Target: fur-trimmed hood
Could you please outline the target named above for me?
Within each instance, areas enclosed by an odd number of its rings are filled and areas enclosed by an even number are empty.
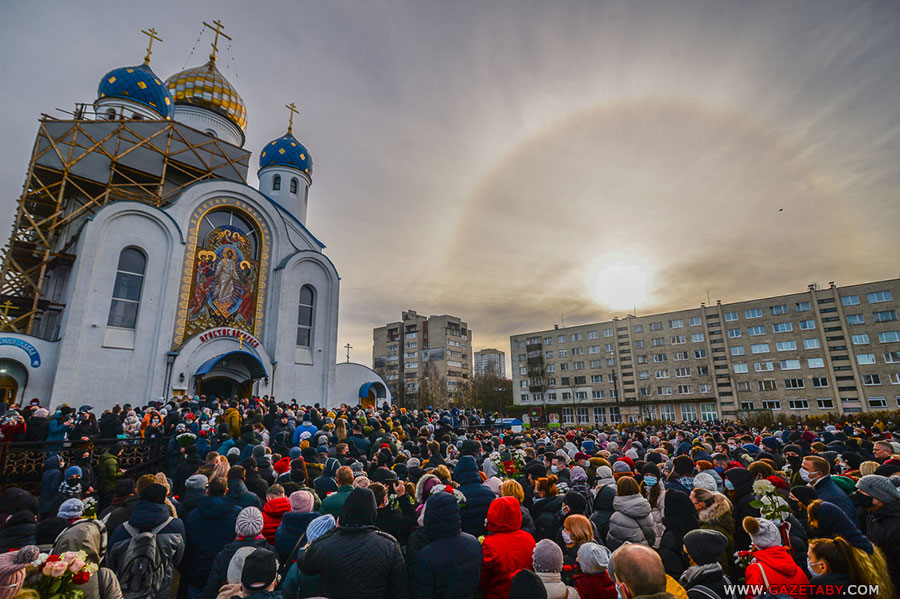
[[[700,522],[708,524],[713,523],[726,516],[730,519],[731,506],[727,498],[717,492],[715,495],[715,502],[711,505],[699,511],[698,515]]]

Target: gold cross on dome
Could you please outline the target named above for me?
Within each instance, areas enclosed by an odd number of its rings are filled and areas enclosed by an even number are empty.
[[[292,126],[294,114],[299,112],[294,103],[292,103],[284,106],[290,111],[289,122],[288,133],[292,133]]]
[[[164,40],[157,36],[157,31],[152,27],[147,30],[141,30],[141,33],[148,36],[149,40],[147,49],[147,53],[144,60],[144,64],[150,65],[152,50],[152,45],[154,40],[161,42]]]
[[[204,21],[203,22],[204,26],[211,29],[215,32],[215,37],[212,43],[212,52],[210,55],[211,62],[215,62],[218,49],[218,39],[220,35],[226,39],[231,40],[233,39],[226,34],[223,33],[224,26],[220,20],[214,20],[212,25]]]

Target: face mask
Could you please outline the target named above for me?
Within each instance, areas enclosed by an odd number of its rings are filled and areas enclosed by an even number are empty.
[[[802,480],[806,483],[814,482],[812,481],[814,480],[811,476],[809,471],[802,467],[799,471],[800,476]]]
[[[558,472],[558,467],[555,465],[551,465],[551,471],[554,475],[555,474]]]
[[[726,479],[724,483],[725,488],[728,490],[734,490],[734,485],[730,479]]]
[[[724,467],[719,466],[715,466],[717,467],[714,467],[714,470],[720,475],[724,474]]]
[[[736,449],[736,445],[730,444],[729,443],[728,447],[730,451],[734,451]]]
[[[569,514],[569,510],[570,511],[568,506],[564,504],[561,508],[560,510],[563,515],[565,516]]]
[[[852,496],[855,504],[865,509],[869,509],[873,507],[873,498],[870,496],[857,492]]]
[[[813,574],[817,574],[814,570],[814,566],[817,566],[823,563],[821,562],[812,562],[807,556],[807,564],[809,572]]]
[[[657,477],[653,476],[644,476],[643,480],[646,487],[652,487],[656,485],[658,481]]]
[[[562,539],[564,543],[565,544],[567,545],[573,542],[570,534],[565,530],[563,530],[561,534]]]

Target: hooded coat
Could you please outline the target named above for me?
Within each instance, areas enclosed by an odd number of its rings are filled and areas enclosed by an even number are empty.
[[[640,495],[629,495],[625,496],[617,496],[613,502],[615,512],[610,519],[607,537],[607,546],[613,551],[627,541],[633,543],[643,544],[652,547],[655,541],[655,533],[650,505],[646,498]]]
[[[165,570],[164,582],[158,593],[148,599],[167,599],[171,593],[172,579],[176,568],[181,562],[185,548],[185,531],[183,522],[175,517],[157,533],[157,546],[162,553]],[[140,532],[150,531],[160,525],[170,517],[169,507],[165,504],[160,504],[138,501],[128,521],[129,524]],[[124,525],[114,531],[110,539],[106,563],[109,568],[118,574],[123,565],[120,561],[126,551],[131,535]]]
[[[754,508],[749,504],[756,499],[751,488],[755,477],[749,470],[743,468],[731,468],[725,472],[726,479],[734,485],[732,503],[733,507],[732,512],[734,523],[734,547],[735,551],[748,549],[751,543],[750,536],[743,530],[742,523],[746,516],[758,517],[760,513],[758,508]]]
[[[27,510],[22,510],[14,514],[7,519],[0,530],[0,553],[5,553],[15,549],[20,549],[29,545],[35,545],[36,541],[36,530],[35,515]]]
[[[40,508],[41,514],[46,514],[49,512],[61,483],[63,482],[64,474],[60,464],[62,458],[58,455],[53,455],[46,459],[44,465],[44,471],[41,478],[40,487]]]
[[[801,568],[797,566],[788,550],[780,545],[764,549],[759,549],[754,552],[754,562],[747,566],[745,573],[747,585],[805,585],[808,581],[807,576]],[[794,599],[806,599],[806,593],[798,591],[789,595]],[[755,595],[749,592],[746,599],[752,599]]]
[[[243,480],[235,479],[229,479],[226,497],[234,502],[234,504],[242,509],[246,507],[254,507],[261,508],[261,503],[257,495],[249,490]]]
[[[609,478],[602,478],[598,479],[598,488],[593,503],[593,512],[590,517],[591,522],[596,526],[600,539],[606,539],[609,529],[609,521],[614,511],[613,502],[617,494],[616,483],[610,472]],[[610,469],[607,467],[601,467],[596,470],[599,477],[602,473]]]
[[[203,588],[206,583],[213,562],[216,556],[234,537],[235,523],[240,510],[234,503],[224,497],[214,496],[206,496],[189,514],[185,522],[186,538],[186,549],[184,557],[179,567],[182,579],[191,586]]]
[[[305,575],[320,575],[319,593],[332,599],[359,599],[363,597],[374,599],[405,599],[408,595],[408,585],[407,572],[400,545],[394,538],[378,530],[374,525],[377,510],[374,495],[368,488],[357,488],[348,493],[339,516],[340,526],[322,536],[306,549],[300,569]],[[351,571],[340,564],[352,564],[352,576],[348,575]]]
[[[417,553],[414,560],[410,582],[410,596],[416,599],[434,598],[477,599],[482,565],[482,546],[475,537],[462,531],[462,521],[456,497],[447,493],[439,493],[430,497],[424,519],[425,531],[430,542]]]
[[[718,501],[698,512],[699,522],[699,528],[718,531],[725,536],[728,542],[727,549],[720,558],[718,563],[722,566],[724,572],[727,573],[731,571],[732,563],[732,557],[734,553],[734,541],[735,523],[729,505],[723,501]]]
[[[115,489],[116,483],[123,474],[120,469],[117,456],[107,451],[102,454],[100,459],[98,477],[99,491],[102,495],[114,493]]]
[[[533,518],[535,526],[535,540],[549,539],[553,539],[559,526],[559,522],[563,503],[563,496],[558,495],[550,497],[542,498],[535,497],[531,514]]]
[[[219,591],[222,586],[227,580],[227,573],[229,565],[236,552],[241,548],[246,547],[251,547],[255,549],[262,549],[271,550],[271,548],[262,536],[258,536],[254,538],[249,538],[239,537],[226,545],[216,556],[214,560],[207,580],[201,596],[202,599],[216,599]]]
[[[480,586],[484,599],[506,599],[509,595],[509,589],[512,576],[520,569],[530,569],[532,565],[532,555],[536,541],[530,533],[521,530],[522,519],[520,505],[514,497],[500,497],[491,503],[487,516],[487,534],[482,545],[483,557]]]
[[[874,545],[880,548],[885,556],[891,581],[900,581],[900,548],[897,541],[900,537],[900,500],[896,500],[883,506],[878,510],[869,514],[866,527],[867,535]]]
[[[264,524],[262,534],[270,544],[274,545],[275,541],[276,533],[282,521],[283,516],[292,510],[288,497],[275,497],[266,502],[262,509]]]
[[[335,480],[336,473],[340,465],[339,461],[335,458],[328,458],[325,463],[322,476],[318,477],[312,482],[316,493],[320,499],[324,500],[328,494],[338,491],[338,486]]]
[[[300,538],[305,532],[310,522],[320,516],[319,512],[289,512],[284,514],[275,535],[274,547],[282,563],[290,557],[290,554]]]
[[[487,516],[488,507],[495,498],[493,491],[483,485],[476,463],[472,456],[467,455],[460,458],[453,472],[453,478],[459,485],[459,489],[466,497],[465,505],[462,511],[462,530],[478,537],[486,532],[484,523]]]
[[[667,496],[663,520],[665,528],[659,547],[658,552],[663,562],[667,574],[676,579],[689,567],[689,560],[683,549],[683,536],[692,530],[699,528],[698,516],[689,496],[678,491],[670,491]]]

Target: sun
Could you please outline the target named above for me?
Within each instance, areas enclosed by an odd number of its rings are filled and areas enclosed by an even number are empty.
[[[633,264],[619,262],[604,267],[596,273],[593,290],[595,300],[600,303],[612,309],[629,310],[641,305],[648,299],[648,276],[642,268]]]

